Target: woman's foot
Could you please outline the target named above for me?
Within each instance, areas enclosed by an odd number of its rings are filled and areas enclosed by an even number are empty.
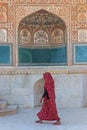
[[[34,121],[37,123],[42,123],[42,120],[37,120],[39,121]]]
[[[61,125],[61,122],[59,121],[55,121],[57,122],[53,123],[53,125]]]

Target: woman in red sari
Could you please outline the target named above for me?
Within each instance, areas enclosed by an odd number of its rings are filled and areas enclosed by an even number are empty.
[[[43,120],[51,121],[56,120],[56,122],[52,124],[56,125],[60,125],[61,123],[60,124],[60,119],[57,112],[55,100],[55,94],[54,81],[50,73],[48,72],[47,72],[43,74],[44,82],[45,82],[44,85],[44,93],[40,101],[41,102],[43,102],[42,109],[41,110],[37,115],[39,119],[39,120],[35,122],[37,123],[42,123],[42,119]]]

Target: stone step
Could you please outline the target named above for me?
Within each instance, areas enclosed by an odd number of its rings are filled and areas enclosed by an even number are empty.
[[[0,110],[3,109],[5,109],[7,106],[7,100],[1,99],[0,100]]]
[[[14,114],[18,113],[17,112],[17,105],[10,105],[5,108],[0,110],[0,117],[3,116]]]

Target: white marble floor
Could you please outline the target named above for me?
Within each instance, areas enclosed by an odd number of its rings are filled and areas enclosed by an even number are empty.
[[[35,120],[37,120],[37,115],[36,117],[37,112],[41,109],[39,108],[35,108],[33,109],[26,109],[20,110],[17,114],[3,117],[0,117],[0,130],[87,130],[87,108],[75,108],[71,109],[73,108],[65,109],[59,109],[59,115],[61,118],[61,120],[62,124],[58,126],[55,126],[51,123],[53,122],[45,122],[41,124],[39,124],[35,123]]]

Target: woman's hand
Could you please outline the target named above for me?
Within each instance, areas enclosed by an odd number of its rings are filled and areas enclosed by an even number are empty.
[[[40,100],[40,103],[44,102],[43,101],[43,96]]]

